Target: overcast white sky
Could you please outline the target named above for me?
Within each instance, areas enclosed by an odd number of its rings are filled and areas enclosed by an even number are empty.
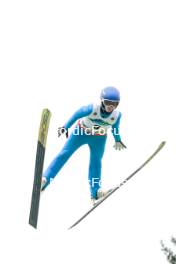
[[[176,10],[175,1],[154,0],[142,1],[137,0],[109,1],[38,1],[7,1],[0,1],[0,85],[1,131],[0,144],[1,160],[0,225],[1,263],[53,263],[118,263],[123,264],[130,263],[143,264],[166,263],[165,257],[160,251],[160,239],[167,239],[176,232],[175,228],[176,147],[175,101],[176,45],[175,27],[176,23]],[[59,151],[65,142],[65,137],[57,139],[57,127],[63,125],[76,109],[99,99],[100,90],[108,85],[113,85],[120,89],[122,98],[119,108],[123,115],[121,123],[121,134],[123,142],[127,145],[128,149],[120,153],[113,150],[113,138],[109,136],[103,164],[102,180],[104,188],[111,187],[121,182],[147,158],[163,140],[167,140],[167,145],[150,164],[125,185],[75,229],[67,231],[69,226],[90,208],[89,191],[87,179],[89,155],[87,147],[83,147],[73,156],[42,197],[37,231],[28,226],[28,219],[31,196],[39,122],[42,109],[46,107],[51,110],[52,116],[48,137],[45,161],[45,168]]]

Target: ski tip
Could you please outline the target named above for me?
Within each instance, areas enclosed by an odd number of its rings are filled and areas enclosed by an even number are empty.
[[[51,114],[51,111],[47,108],[45,108],[41,111],[44,112],[49,112],[47,113]]]
[[[164,145],[166,144],[166,141],[162,141],[159,147],[161,148],[165,146]]]

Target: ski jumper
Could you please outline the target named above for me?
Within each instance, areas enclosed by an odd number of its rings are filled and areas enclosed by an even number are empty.
[[[90,104],[91,105],[81,107],[78,111],[77,110],[64,126],[67,130],[77,121],[78,121],[76,125],[59,154],[55,158],[51,163],[45,172],[44,175],[47,181],[47,186],[54,177],[55,177],[67,161],[76,150],[83,145],[88,144],[90,151],[90,157],[88,178],[90,187],[91,197],[96,198],[97,196],[97,191],[100,187],[101,175],[101,164],[107,138],[107,132],[108,128],[111,128],[112,133],[116,142],[121,141],[121,138],[119,134],[119,126],[121,117],[121,113],[119,111],[115,110],[109,114],[108,112],[102,113],[100,105],[96,105]]]

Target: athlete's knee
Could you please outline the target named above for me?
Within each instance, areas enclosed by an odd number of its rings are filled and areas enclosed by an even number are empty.
[[[100,167],[102,162],[102,158],[100,157],[92,157],[91,160],[91,162],[90,162],[92,166]]]

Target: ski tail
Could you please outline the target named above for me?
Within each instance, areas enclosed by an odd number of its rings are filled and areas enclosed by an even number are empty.
[[[49,125],[51,114],[51,112],[47,109],[43,109],[40,123],[38,139],[36,157],[35,166],[34,177],[32,195],[31,199],[31,203],[29,219],[29,224],[35,228],[37,228],[38,216],[40,199],[41,187],[41,183],[43,171],[43,167],[45,154],[45,150]]]

